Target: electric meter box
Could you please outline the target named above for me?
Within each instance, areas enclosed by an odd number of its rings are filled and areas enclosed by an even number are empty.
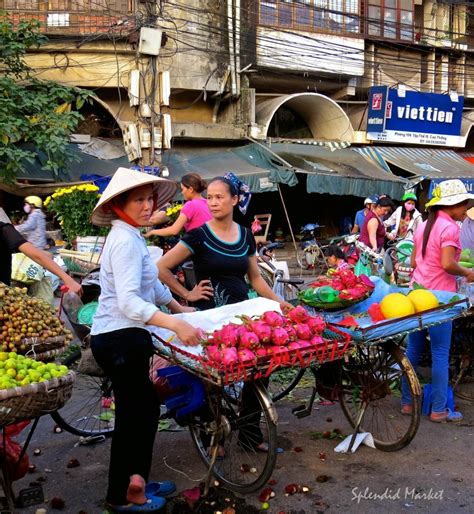
[[[143,27],[140,30],[139,50],[138,48],[139,53],[149,55],[158,56],[160,51],[162,38],[162,30],[157,28]]]

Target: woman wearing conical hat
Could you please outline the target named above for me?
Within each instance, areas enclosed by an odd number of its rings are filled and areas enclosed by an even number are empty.
[[[429,290],[449,291],[454,294],[457,290],[457,277],[463,277],[469,282],[474,282],[474,270],[459,266],[461,247],[459,235],[460,231],[457,221],[463,220],[467,210],[474,199],[474,195],[468,193],[464,184],[461,180],[454,179],[441,182],[433,189],[433,198],[425,205],[429,213],[427,220],[420,225],[414,235],[414,248],[411,258],[411,265],[414,270],[411,284],[417,283]],[[456,422],[464,419],[460,412],[450,410],[447,405],[448,393],[449,358],[452,330],[452,322],[447,322],[429,328],[432,363],[432,404],[430,420],[434,422]],[[427,335],[425,330],[410,334],[408,339],[407,356],[415,369],[420,361]],[[402,380],[402,414],[411,414],[412,404],[406,380]]]
[[[94,356],[112,382],[115,405],[115,426],[112,440],[107,501],[111,510],[118,512],[155,512],[167,503],[163,497],[176,489],[171,481],[147,483],[151,465],[154,440],[158,425],[159,407],[149,374],[150,358],[153,353],[152,339],[148,329],[154,325],[174,331],[184,344],[193,345],[199,343],[199,330],[186,323],[160,311],[157,305],[166,305],[173,313],[185,310],[172,297],[169,289],[158,280],[157,269],[149,254],[146,244],[139,227],[147,226],[152,212],[170,200],[176,192],[176,183],[135,171],[119,167],[92,213],[92,223],[101,226],[112,225],[103,250],[100,275],[101,294],[91,330],[91,348]]]

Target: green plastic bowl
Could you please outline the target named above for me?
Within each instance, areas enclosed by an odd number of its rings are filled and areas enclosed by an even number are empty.
[[[93,318],[98,307],[99,303],[95,301],[86,304],[80,308],[77,315],[77,319],[80,324],[88,325],[91,326],[92,324]]]

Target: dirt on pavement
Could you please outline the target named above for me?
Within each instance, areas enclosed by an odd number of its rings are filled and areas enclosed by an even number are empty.
[[[456,403],[464,415],[464,421],[458,425],[432,423],[423,416],[418,433],[409,446],[399,451],[389,453],[363,446],[352,454],[335,453],[334,449],[339,440],[321,438],[317,433],[339,429],[344,435],[352,432],[338,405],[328,406],[315,405],[312,415],[302,419],[295,418],[290,411],[295,404],[283,399],[278,405],[279,420],[278,424],[279,444],[284,450],[279,456],[269,487],[274,490],[275,496],[268,501],[268,512],[302,514],[341,512],[369,513],[392,512],[466,513],[474,511],[474,481],[472,444],[474,431],[474,405],[460,401]],[[106,490],[110,440],[90,446],[75,446],[79,438],[66,432],[55,433],[53,420],[47,416],[41,419],[29,449],[30,462],[36,466],[36,470],[14,484],[16,492],[32,483],[42,484],[46,503],[17,511],[32,514],[41,507],[52,513],[51,501],[53,497],[63,498],[65,505],[61,512],[94,514],[105,512],[103,500]],[[186,429],[174,432],[158,432],[156,439],[151,478],[157,480],[165,478],[176,481],[178,491],[168,502],[167,513],[179,514],[189,512],[223,512],[226,507],[238,513],[253,513],[262,511],[262,503],[258,498],[260,490],[252,494],[235,496],[221,489],[189,510],[180,493],[184,490],[197,487],[206,475],[206,470],[199,458]],[[291,495],[285,494],[285,488],[289,483],[310,489]],[[70,459],[77,459],[79,466],[67,468]],[[34,448],[42,450],[40,455],[33,455]]]

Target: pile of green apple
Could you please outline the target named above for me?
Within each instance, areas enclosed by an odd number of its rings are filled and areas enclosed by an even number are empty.
[[[42,382],[61,377],[67,374],[68,370],[66,366],[53,363],[45,363],[27,358],[14,352],[0,352],[0,389],[7,389]]]

